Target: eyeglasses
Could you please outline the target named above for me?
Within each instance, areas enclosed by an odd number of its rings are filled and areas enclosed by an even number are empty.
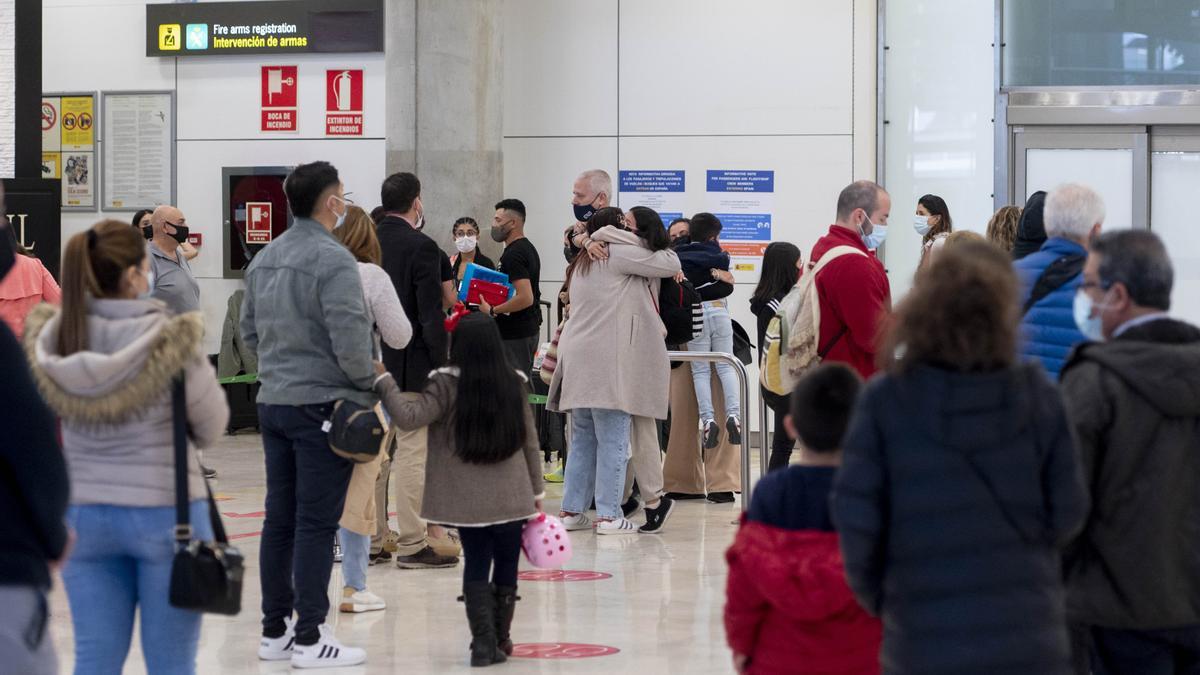
[[[1080,284],[1079,289],[1084,291],[1088,291],[1094,289],[1105,291],[1109,289],[1113,283],[1101,281],[1097,282],[1085,281]]]

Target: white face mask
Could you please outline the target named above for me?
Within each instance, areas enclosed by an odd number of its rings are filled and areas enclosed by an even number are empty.
[[[931,227],[929,223],[929,216],[915,215],[913,223],[916,233],[923,237],[928,233]]]
[[[348,207],[345,200],[334,195],[333,196],[334,199],[343,204],[343,211],[339,214],[331,208],[330,210],[334,213],[336,219],[334,229],[341,227],[345,222],[348,212]]]
[[[458,251],[462,253],[466,253],[475,250],[477,243],[477,236],[464,236],[455,239],[455,245]]]

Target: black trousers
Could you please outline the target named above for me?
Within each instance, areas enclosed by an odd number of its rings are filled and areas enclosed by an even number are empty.
[[[539,344],[539,338],[536,334],[529,337],[503,340],[506,349],[513,367],[532,377],[532,369],[534,356]]]
[[[1090,627],[1090,651],[1092,672],[1096,675],[1200,675],[1200,625],[1172,629],[1137,631]]]
[[[279,637],[285,633],[285,618],[296,612],[295,641],[303,645],[315,644],[319,639],[319,625],[324,622],[329,609],[327,590],[333,563],[333,545],[354,464],[332,453],[322,425],[330,415],[332,403],[296,406],[258,404],[265,456],[267,481],[266,512],[259,555],[264,637]]]
[[[771,449],[769,457],[768,472],[788,468],[795,443],[789,436],[784,425],[784,419],[788,413],[788,399],[784,398],[772,407],[774,418],[774,432],[772,438]]]
[[[525,521],[519,520],[500,524],[481,527],[458,527],[465,560],[463,579],[464,583],[492,581],[496,586],[513,587],[517,585],[518,566],[521,547],[521,535]]]

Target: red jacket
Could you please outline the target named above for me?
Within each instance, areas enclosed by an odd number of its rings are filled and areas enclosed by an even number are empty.
[[[724,621],[729,645],[735,653],[749,655],[748,672],[754,675],[801,673],[808,675],[874,675],[880,673],[879,656],[882,624],[859,607],[845,580],[837,533],[811,530],[787,530],[744,519],[732,547],[726,553],[729,570]]]
[[[876,353],[885,318],[891,309],[890,284],[883,266],[873,252],[868,252],[857,232],[835,225],[830,227],[829,233],[818,240],[812,249],[809,266],[815,265],[826,251],[846,244],[867,253],[867,257],[852,255],[842,256],[823,269],[815,281],[821,308],[819,349],[833,345],[822,360],[845,363],[853,368],[865,379],[876,373]]]

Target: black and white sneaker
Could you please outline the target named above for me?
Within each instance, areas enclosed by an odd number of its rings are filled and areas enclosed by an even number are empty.
[[[643,505],[636,496],[631,496],[622,506],[623,515],[627,518],[636,513]]]
[[[728,416],[726,423],[726,428],[728,435],[728,440],[731,445],[741,445],[742,441],[742,432],[740,420],[734,416]]]
[[[337,640],[329,626],[323,624],[319,627],[320,633],[320,638],[317,643],[310,645],[302,645],[296,644],[291,658],[291,664],[293,668],[330,668],[356,665],[365,662],[367,653],[363,649],[344,646]]]
[[[675,501],[667,497],[661,497],[658,507],[645,509],[646,520],[646,524],[638,529],[639,533],[652,534],[657,534],[661,532],[675,505]]]
[[[702,445],[705,450],[710,450],[715,448],[719,445],[720,439],[719,432],[719,428],[714,420],[707,420],[702,423]]]
[[[270,661],[279,661],[291,659],[293,654],[294,642],[294,620],[290,617],[285,620],[286,628],[284,636],[276,638],[261,637],[258,654],[259,660]]]
[[[708,494],[707,499],[708,502],[714,504],[724,504],[733,503],[735,499],[733,491],[726,491],[724,492],[712,492]]]
[[[208,479],[213,479],[217,477],[217,473],[216,470],[201,464],[201,469],[205,478]]]

